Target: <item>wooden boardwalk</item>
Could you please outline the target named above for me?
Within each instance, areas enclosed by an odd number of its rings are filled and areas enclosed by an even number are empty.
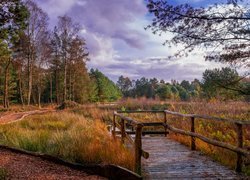
[[[147,159],[142,158],[142,174],[144,179],[207,179],[248,179],[247,177],[239,176],[236,172],[225,167],[221,165],[209,158],[203,155],[197,151],[192,151],[187,147],[177,142],[165,137],[143,137],[142,142],[142,146],[145,151],[149,152],[149,158]]]

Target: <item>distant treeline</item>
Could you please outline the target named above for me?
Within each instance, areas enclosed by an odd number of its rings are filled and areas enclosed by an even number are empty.
[[[124,97],[129,97],[136,98],[143,97],[155,99],[156,98],[163,100],[171,99],[172,100],[180,100],[185,101],[193,99],[199,99],[204,98],[208,99],[215,98],[222,100],[250,100],[249,96],[250,94],[250,78],[247,78],[247,76],[240,76],[235,69],[227,68],[208,70],[206,70],[203,74],[202,80],[195,79],[191,82],[184,80],[180,82],[173,80],[170,82],[166,82],[163,80],[157,80],[156,78],[148,79],[144,77],[136,80],[132,80],[128,77],[120,76],[118,82],[117,80],[117,85],[122,92]]]

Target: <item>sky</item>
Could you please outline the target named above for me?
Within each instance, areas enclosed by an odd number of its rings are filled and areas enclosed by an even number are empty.
[[[144,0],[35,0],[42,9],[49,15],[51,28],[57,24],[57,17],[65,14],[71,17],[73,20],[81,25],[81,35],[86,39],[87,45],[91,60],[87,64],[88,68],[97,68],[110,78],[115,82],[117,81],[119,76],[123,75],[132,79],[137,79],[142,77],[162,79],[166,81],[173,79],[180,81],[185,80],[201,79],[205,69],[211,69],[221,67],[219,63],[204,61],[204,52],[201,50],[197,50],[191,53],[188,57],[184,57],[177,59],[169,60],[167,57],[174,54],[176,50],[181,48],[180,46],[171,48],[162,45],[165,39],[173,35],[168,33],[161,36],[155,35],[149,30],[143,29],[151,23],[151,16],[148,14]],[[172,3],[179,3],[188,2],[195,6],[206,6],[219,0],[172,0]]]

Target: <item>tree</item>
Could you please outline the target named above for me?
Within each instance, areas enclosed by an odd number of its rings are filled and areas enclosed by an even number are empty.
[[[179,85],[175,85],[175,86],[178,91],[179,96],[182,101],[188,101],[190,99],[190,95],[189,95],[188,91],[181,86]]]
[[[202,89],[201,88],[201,84],[199,80],[198,79],[194,79],[191,83],[191,93],[192,97],[200,97]]]
[[[211,52],[206,55],[206,59],[235,64],[240,65],[250,66],[250,55],[249,51],[250,47],[250,34],[249,25],[250,21],[249,4],[247,0],[227,0],[226,3],[217,3],[207,7],[193,7],[188,4],[171,4],[170,1],[164,0],[148,0],[148,6],[149,12],[153,14],[154,18],[152,24],[148,26],[154,33],[159,33],[170,32],[173,34],[173,38],[167,40],[164,44],[173,45],[181,44],[185,47],[175,55],[177,56],[188,55],[188,53],[192,51],[197,47],[202,47],[209,50]]]
[[[170,99],[172,98],[172,94],[171,87],[170,85],[163,84],[159,86],[156,91],[156,95],[162,100]]]
[[[117,85],[119,89],[120,89],[123,94],[123,96],[128,97],[129,95],[129,91],[132,86],[132,82],[128,77],[120,76],[117,82]]]
[[[180,87],[181,86],[188,91],[192,90],[191,89],[191,85],[189,81],[185,80],[184,80],[180,83]]]
[[[106,102],[106,101],[110,102],[118,100],[121,96],[122,98],[122,94],[118,87],[117,87],[113,81],[112,81],[101,72],[98,70],[91,69],[90,72],[90,74],[91,80],[95,82],[96,93],[97,97],[95,98],[92,96],[91,98],[101,102]]]
[[[28,20],[28,26],[23,37],[23,41],[26,41],[27,46],[22,48],[24,49],[27,61],[28,81],[27,104],[28,105],[30,105],[30,101],[33,87],[33,84],[34,68],[36,68],[37,78],[36,84],[38,95],[36,98],[40,108],[41,91],[41,87],[42,81],[41,83],[42,72],[41,74],[43,64],[45,64],[46,56],[47,58],[48,44],[48,17],[46,13],[40,8],[38,7],[36,3],[30,0],[26,0],[26,6],[30,12],[30,16]]]
[[[67,76],[69,59],[69,54],[70,44],[79,31],[80,29],[78,24],[73,23],[72,19],[66,15],[64,16],[59,17],[58,28],[58,35],[60,42],[60,48],[61,58],[63,62],[64,71],[64,75],[63,88],[64,88],[63,95],[63,101],[67,100],[68,96],[67,91],[67,84],[68,84],[67,80]]]
[[[204,91],[208,96],[209,97],[216,97],[217,95],[221,96],[230,97],[238,95],[236,94],[243,95],[250,95],[250,91],[249,86],[245,85],[248,83],[243,83],[240,81],[246,78],[244,77],[240,77],[237,72],[236,70],[229,68],[216,69],[218,68],[211,70],[207,70],[203,73],[202,86]]]
[[[88,74],[86,66],[86,62],[90,59],[88,59],[88,54],[86,48],[86,44],[84,39],[79,37],[80,36],[76,36],[72,41],[69,48],[69,52],[68,73],[68,78],[67,76],[68,82],[68,92],[69,100],[78,102],[79,103],[83,103],[87,101],[88,99],[89,94],[90,90],[89,83],[90,85],[90,78]]]
[[[0,6],[0,51],[1,64],[4,68],[4,91],[3,104],[4,108],[8,108],[9,106],[9,69],[11,66],[13,58],[13,48],[18,40],[20,31],[24,30],[26,26],[26,21],[28,17],[28,12],[24,4],[19,0],[2,0]]]

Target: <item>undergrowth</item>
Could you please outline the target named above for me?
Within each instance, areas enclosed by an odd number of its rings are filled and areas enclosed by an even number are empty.
[[[38,115],[27,117],[25,120],[12,124],[5,125],[0,127],[0,143],[6,145],[23,149],[30,151],[41,152],[61,158],[71,162],[84,163],[104,163],[120,165],[133,171],[133,154],[121,144],[118,140],[114,140],[110,135],[105,124],[97,120],[96,121],[84,118],[83,116],[71,113],[63,113],[52,113],[45,115]]]

